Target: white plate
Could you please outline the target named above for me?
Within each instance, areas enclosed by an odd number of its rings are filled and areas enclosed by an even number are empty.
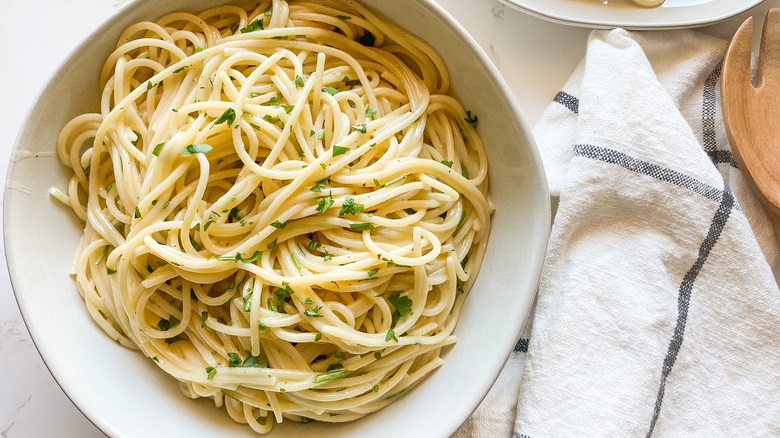
[[[503,2],[533,15],[559,23],[585,27],[604,28],[622,27],[628,29],[667,29],[697,27],[722,21],[740,13],[760,3],[763,0],[666,0],[661,6],[653,8],[640,7],[631,0],[610,0],[606,3],[602,0],[500,0]]]
[[[8,267],[17,300],[30,333],[53,376],[79,409],[104,432],[113,437],[168,436],[206,437],[221,436],[255,436],[248,427],[234,423],[223,410],[217,409],[207,400],[192,401],[179,394],[175,382],[137,352],[123,348],[109,339],[91,320],[68,273],[74,251],[83,228],[74,215],[47,194],[51,186],[65,188],[67,172],[54,153],[58,131],[72,116],[98,108],[97,78],[104,59],[112,50],[119,34],[128,24],[179,9],[201,10],[227,0],[139,0],[130,3],[101,26],[63,63],[39,96],[20,130],[11,159],[4,197],[4,238]],[[471,37],[441,8],[430,0],[363,0],[369,6],[434,44],[449,65],[455,92],[478,117],[490,164],[490,191],[496,210],[484,264],[455,331],[460,340],[445,356],[445,364],[406,395],[383,410],[352,423],[331,425],[322,423],[300,424],[287,421],[272,436],[359,437],[402,434],[406,437],[449,436],[479,404],[499,374],[518,337],[533,300],[549,233],[550,211],[545,176],[528,127],[519,114],[518,105],[491,62]]]

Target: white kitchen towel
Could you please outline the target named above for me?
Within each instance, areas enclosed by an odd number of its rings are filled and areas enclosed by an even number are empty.
[[[694,31],[642,32],[594,30],[589,39],[585,58],[534,129],[558,206],[540,285],[517,406],[514,434],[515,438],[602,437],[780,436],[780,293],[772,268],[778,266],[778,244],[768,220],[745,184],[727,144],[720,115],[718,81],[726,42]]]

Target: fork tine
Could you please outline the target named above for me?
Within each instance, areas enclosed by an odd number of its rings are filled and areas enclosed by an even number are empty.
[[[762,32],[757,73],[757,85],[760,89],[765,83],[772,83],[776,84],[780,82],[780,8],[772,8],[767,13]]]
[[[751,73],[751,57],[753,25],[753,17],[748,17],[735,34],[726,53],[723,63],[722,75],[721,80],[724,86],[728,83],[728,89],[743,89],[752,84]]]

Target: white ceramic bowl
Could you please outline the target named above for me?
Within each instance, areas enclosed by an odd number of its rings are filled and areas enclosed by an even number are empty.
[[[27,326],[51,373],[76,406],[107,435],[119,437],[170,436],[202,437],[254,435],[248,427],[234,423],[225,412],[206,400],[193,401],[181,396],[174,381],[137,352],[123,348],[109,339],[91,320],[68,272],[83,226],[74,215],[47,194],[50,187],[64,188],[68,172],[55,156],[56,137],[64,124],[77,114],[98,109],[97,77],[104,61],[124,27],[141,19],[154,19],[173,10],[202,10],[227,0],[142,0],[129,3],[80,45],[52,77],[21,128],[8,171],[4,217],[5,249],[14,290]],[[455,332],[460,341],[445,355],[445,364],[397,402],[356,422],[334,425],[321,423],[299,424],[288,421],[274,429],[272,436],[364,437],[375,436],[437,437],[450,435],[466,420],[490,389],[515,344],[532,303],[549,232],[550,211],[545,176],[530,133],[507,86],[476,42],[440,7],[430,0],[364,0],[364,4],[429,41],[444,57],[450,69],[455,93],[480,119],[479,129],[488,150],[490,170],[490,196],[496,207],[490,241],[483,266]]]

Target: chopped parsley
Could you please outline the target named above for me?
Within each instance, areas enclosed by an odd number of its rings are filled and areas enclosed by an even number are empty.
[[[248,354],[247,358],[242,362],[241,366],[245,368],[268,368],[268,360],[263,359],[259,356],[253,356],[251,353],[247,352]]]
[[[393,329],[389,329],[386,335],[385,341],[388,342],[392,340],[394,340],[395,342],[399,342],[398,341],[397,337],[396,337]]]
[[[475,128],[477,127],[478,123],[478,118],[476,115],[472,115],[471,111],[466,111],[467,117],[463,119]]]
[[[165,145],[165,142],[164,142],[156,145],[152,152],[154,156],[159,156],[162,150]]]
[[[263,30],[263,28],[264,28],[262,19],[257,19],[253,21],[250,24],[245,27],[240,29],[241,34],[242,33],[247,33],[259,30]]]
[[[288,222],[281,222],[278,220],[274,220],[270,225],[278,229],[283,229],[286,227],[287,223]]]
[[[326,183],[328,182],[328,177],[324,179],[316,182],[314,186],[309,190],[313,192],[319,193],[323,190],[322,189],[326,187]]]
[[[236,111],[232,108],[228,108],[221,116],[214,121],[214,126],[223,123],[227,123],[228,126],[231,126],[234,121],[236,117]]]
[[[354,371],[342,368],[337,368],[318,375],[314,377],[314,383],[320,383],[340,379],[348,376]]]
[[[339,217],[343,216],[346,214],[357,215],[364,211],[364,205],[360,203],[355,203],[353,197],[346,197],[339,213]]]
[[[206,367],[205,370],[207,374],[207,378],[210,380],[212,380],[216,374],[217,371],[215,367]]]
[[[354,125],[351,127],[352,131],[354,131],[362,133],[367,133],[367,126],[364,122],[363,124]]]
[[[332,150],[333,150],[332,154],[334,158],[335,157],[346,153],[350,150],[350,148],[336,145],[334,145]]]
[[[302,88],[305,86],[305,82],[303,78],[299,75],[296,75],[295,78],[295,84],[297,88]]]
[[[403,174],[385,183],[384,186],[387,187],[403,180],[407,177],[405,176],[407,175]]]
[[[453,161],[442,160],[441,163],[450,168],[452,167],[453,163]]]
[[[228,354],[229,362],[229,366],[232,367],[237,367],[241,365],[242,361],[241,357],[236,353],[232,352],[231,352],[229,353]]]
[[[468,168],[466,167],[464,163],[461,163],[461,173],[465,179],[470,179]]]
[[[224,255],[216,257],[217,260],[224,261],[230,261],[250,263],[256,261],[262,257],[263,252],[258,250],[254,252],[251,256],[245,258],[238,252],[234,255]]]
[[[178,155],[188,155],[192,154],[201,153],[205,154],[211,151],[212,147],[207,144],[190,144],[183,149]]]
[[[405,296],[401,296],[398,292],[388,297],[388,301],[393,305],[400,316],[406,316],[411,314],[413,301],[409,297]]]
[[[374,228],[373,224],[371,223],[351,223],[350,222],[349,227],[354,230],[370,230]]]
[[[316,210],[324,214],[329,208],[333,205],[334,201],[331,194],[330,194],[326,197],[318,197],[317,200],[317,206]]]
[[[370,118],[374,117],[377,113],[378,112],[374,109],[370,107],[366,107],[365,113],[366,117]]]
[[[314,317],[322,317],[324,316],[318,312],[320,311],[322,306],[317,306],[311,309],[305,309],[303,313],[307,316]]]
[[[339,91],[338,89],[331,87],[323,87],[321,90],[331,95],[334,95],[338,93]]]

